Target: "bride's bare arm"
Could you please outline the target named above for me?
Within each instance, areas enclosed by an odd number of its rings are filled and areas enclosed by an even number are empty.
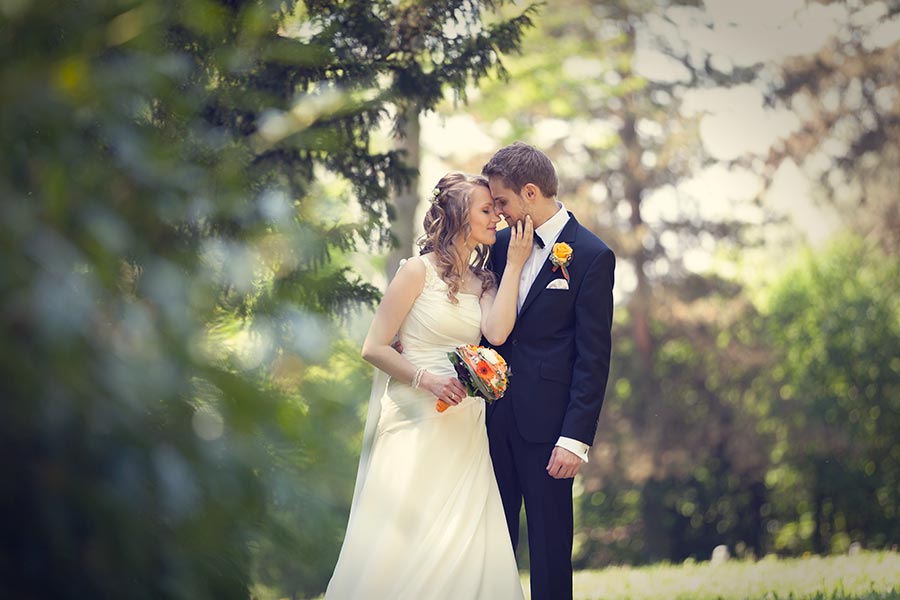
[[[491,344],[496,346],[504,343],[515,324],[520,280],[523,267],[531,253],[533,241],[533,223],[531,217],[527,215],[524,225],[521,221],[512,227],[505,268],[498,289],[484,293],[481,300],[482,312],[481,326],[483,335]]]
[[[411,383],[418,368],[390,345],[424,286],[426,266],[422,262],[423,258],[417,257],[408,261],[397,273],[390,283],[376,312],[362,348],[362,357],[369,362],[396,380]],[[466,395],[465,388],[455,377],[443,377],[434,375],[426,371],[422,376],[419,387],[427,390],[439,399],[451,404],[457,404]]]

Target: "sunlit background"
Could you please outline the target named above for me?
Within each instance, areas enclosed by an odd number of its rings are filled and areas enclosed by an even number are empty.
[[[519,139],[550,154],[561,177],[561,201],[618,255],[612,372],[595,444],[576,484],[575,562],[578,597],[669,598],[676,588],[691,597],[763,598],[775,592],[806,598],[900,597],[896,551],[900,530],[900,9],[898,1],[561,0],[543,4],[478,0],[347,0],[332,2],[101,0],[87,4],[0,0],[0,326],[0,509],[3,515],[0,596],[19,598],[306,598],[322,593],[335,563],[348,516],[371,373],[358,354],[374,306],[400,259],[412,255],[430,189],[447,170],[477,171],[497,148]],[[518,561],[527,579],[527,546]]]

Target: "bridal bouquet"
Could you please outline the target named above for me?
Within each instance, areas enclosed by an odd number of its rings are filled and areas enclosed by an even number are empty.
[[[493,349],[481,346],[471,345],[461,345],[453,352],[447,354],[456,371],[459,379],[466,388],[468,396],[479,396],[483,398],[489,403],[501,398],[507,389],[511,375],[511,371],[502,356]],[[439,399],[436,405],[437,412],[443,412],[450,406]]]

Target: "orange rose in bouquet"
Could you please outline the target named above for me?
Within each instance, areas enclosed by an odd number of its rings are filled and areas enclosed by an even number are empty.
[[[511,375],[511,371],[502,356],[493,349],[481,346],[471,345],[461,345],[453,352],[447,354],[456,371],[459,379],[465,387],[469,396],[479,396],[489,403],[502,397],[508,386]],[[437,412],[443,412],[450,406],[439,399],[436,405]]]

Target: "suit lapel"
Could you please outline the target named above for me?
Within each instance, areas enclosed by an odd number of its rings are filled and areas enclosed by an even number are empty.
[[[527,295],[519,312],[519,317],[521,317],[539,294],[543,292],[550,281],[560,275],[559,270],[553,273],[553,266],[548,257],[544,262],[538,274]],[[555,243],[562,242],[568,243],[573,249],[573,261],[575,258],[574,245],[578,224],[574,216],[569,211],[569,219],[563,229],[560,233]]]
[[[501,253],[499,248],[496,247],[500,244],[496,244],[491,251],[489,259],[489,268],[498,276],[497,284],[498,286],[506,265],[507,247],[503,248],[503,252]],[[506,239],[504,243],[508,246],[510,240]]]

